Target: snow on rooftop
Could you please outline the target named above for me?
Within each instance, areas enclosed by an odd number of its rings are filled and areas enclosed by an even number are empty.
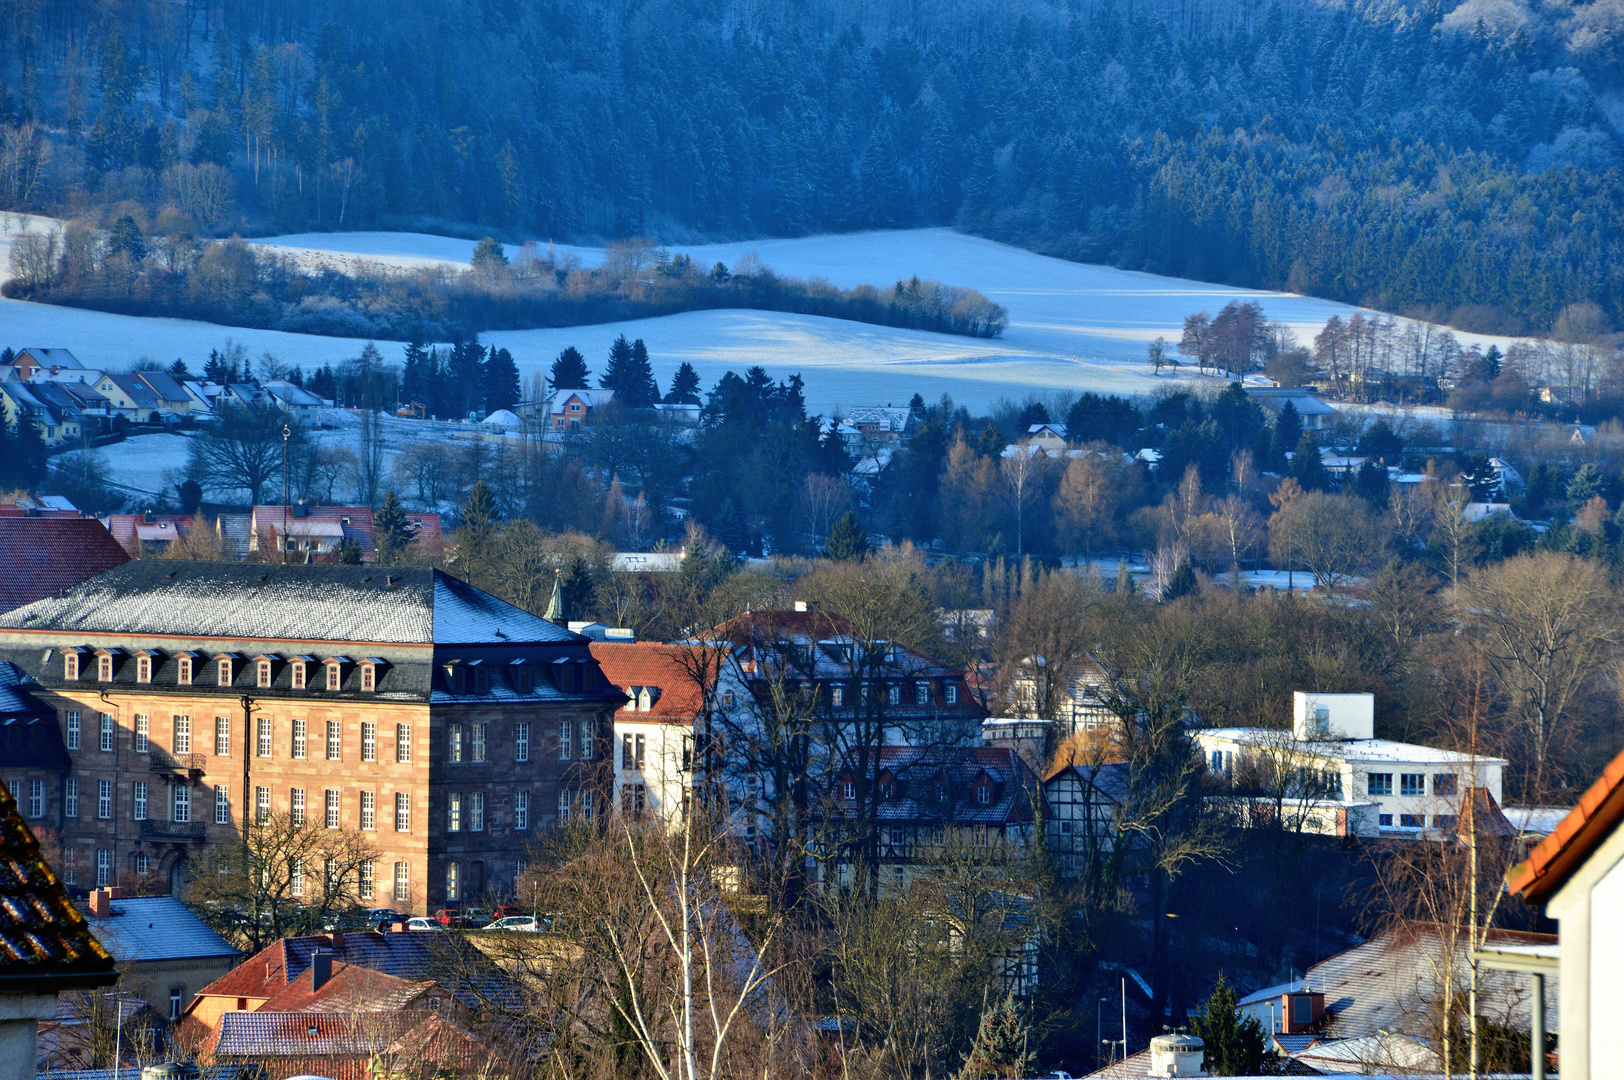
[[[1351,761],[1378,761],[1428,763],[1460,762],[1471,757],[1467,753],[1382,739],[1354,739],[1317,741],[1296,743],[1285,730],[1257,728],[1214,728],[1197,730],[1194,734],[1199,740],[1208,738],[1244,744],[1269,744],[1283,739],[1309,753]],[[1504,759],[1479,755],[1479,764],[1508,764]]]

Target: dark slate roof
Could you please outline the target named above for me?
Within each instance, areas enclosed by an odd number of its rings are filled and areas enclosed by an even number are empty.
[[[11,796],[0,785],[0,993],[55,993],[61,990],[111,985],[117,977],[112,956],[97,942],[84,918],[69,900],[61,884],[42,857],[37,840],[22,819]]]
[[[8,662],[0,661],[0,766],[7,766],[64,771],[71,767],[71,760],[63,744],[55,710],[39,702],[27,689],[39,686],[25,671]]]
[[[424,644],[498,644],[522,642],[581,642],[580,637],[437,570],[314,565],[247,564],[142,560],[127,564],[0,617],[0,628],[86,633],[159,634],[199,638],[250,638]]]
[[[240,953],[172,895],[119,899],[111,902],[112,915],[88,919],[93,930],[118,963],[219,957],[234,958]]]
[[[9,611],[41,599],[129,561],[127,552],[98,521],[90,517],[0,517],[0,611]]]

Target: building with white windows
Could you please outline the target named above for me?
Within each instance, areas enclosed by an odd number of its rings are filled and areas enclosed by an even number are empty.
[[[1230,782],[1255,818],[1258,805],[1272,803],[1278,812],[1302,814],[1295,826],[1307,831],[1352,835],[1439,837],[1458,828],[1465,800],[1476,788],[1499,806],[1506,759],[1374,738],[1374,698],[1368,694],[1298,693],[1293,694],[1292,728],[1219,728],[1192,732],[1206,759],[1209,772]]]

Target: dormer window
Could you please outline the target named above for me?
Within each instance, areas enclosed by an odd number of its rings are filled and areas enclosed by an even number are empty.
[[[307,665],[303,659],[296,659],[290,662],[290,681],[293,689],[306,689]]]
[[[944,700],[946,704],[951,705],[957,704],[958,693],[956,684],[951,682],[944,685]]]
[[[361,689],[365,692],[375,691],[376,685],[376,665],[372,662],[368,661],[361,664]]]
[[[177,660],[177,672],[176,676],[178,685],[190,685],[193,680],[193,658],[189,656],[179,656]]]
[[[976,791],[976,800],[979,805],[989,805],[991,800],[991,790],[988,784],[984,783],[977,786]]]
[[[79,676],[79,656],[76,651],[64,651],[63,657],[64,663],[64,678],[68,680],[77,680]]]
[[[474,682],[473,689],[476,694],[485,694],[489,692],[489,673],[487,669],[483,667],[478,667],[473,670]]]
[[[98,671],[97,675],[98,681],[107,682],[113,679],[113,658],[110,654],[104,653],[97,657]]]
[[[342,690],[343,676],[343,667],[348,661],[346,657],[336,656],[329,658],[326,662],[326,690],[336,692]]]
[[[270,660],[261,658],[256,663],[256,685],[261,688],[269,688],[272,684],[272,664]]]
[[[229,686],[234,682],[233,663],[230,657],[222,657],[217,660],[217,683],[221,686]]]
[[[517,694],[529,694],[532,690],[532,671],[521,661],[516,661],[509,668],[511,685]]]
[[[136,677],[138,683],[151,683],[152,661],[151,656],[143,655],[137,658],[137,668]]]

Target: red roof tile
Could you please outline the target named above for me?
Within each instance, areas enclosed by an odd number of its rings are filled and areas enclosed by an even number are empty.
[[[100,522],[87,518],[49,517],[0,518],[0,612],[9,611],[41,599],[130,561],[129,555]]]
[[[309,1011],[329,1013],[391,1011],[402,1008],[434,987],[432,980],[413,981],[340,961],[334,961],[330,978],[318,989],[313,989],[314,965],[271,996],[261,1007],[267,1012],[290,1012]]]
[[[1530,854],[1528,859],[1512,868],[1507,875],[1509,889],[1531,902],[1542,902],[1559,889],[1584,862],[1612,833],[1624,815],[1624,752],[1608,763],[1602,775],[1580,798],[1578,804]]]
[[[593,642],[589,648],[608,681],[623,690],[633,687],[655,687],[660,691],[649,711],[638,711],[634,701],[617,712],[617,718],[636,721],[692,720],[702,708],[701,694],[689,663],[699,666],[701,655],[682,646],[651,643],[615,643]]]

